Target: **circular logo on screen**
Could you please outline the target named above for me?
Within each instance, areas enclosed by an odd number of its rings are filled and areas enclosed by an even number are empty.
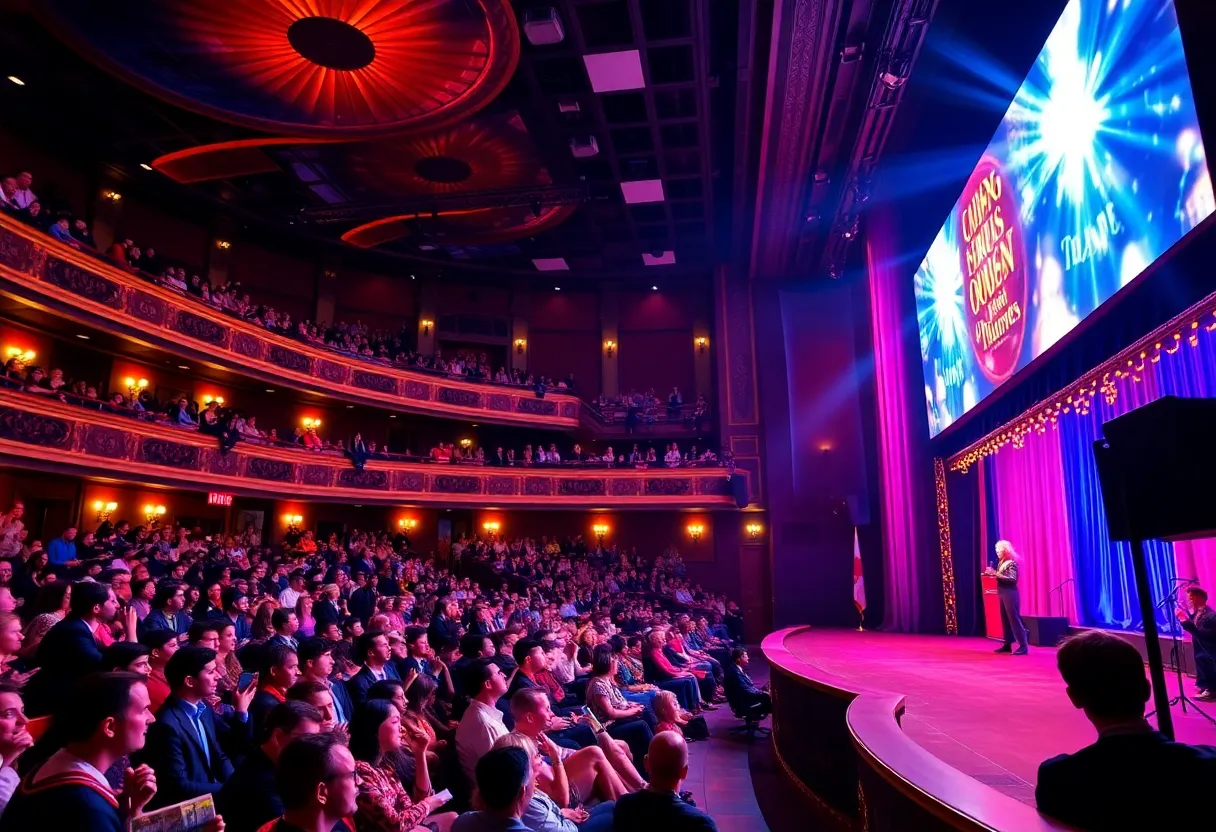
[[[964,307],[971,345],[981,371],[994,385],[1003,382],[1016,370],[1025,335],[1028,292],[1028,277],[1024,238],[1013,181],[1006,175],[997,159],[986,155],[971,174],[960,202],[958,239],[964,282]]]

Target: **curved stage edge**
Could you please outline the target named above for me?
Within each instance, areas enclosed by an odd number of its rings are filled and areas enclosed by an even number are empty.
[[[903,694],[869,687],[807,663],[788,648],[787,640],[811,633],[812,627],[787,628],[767,635],[761,646],[769,665],[774,708],[772,743],[780,775],[805,798],[820,820],[839,829],[882,830],[1016,830],[1020,832],[1047,832],[1072,828],[1043,817],[1032,807],[958,770],[917,744],[901,727],[905,706]]]

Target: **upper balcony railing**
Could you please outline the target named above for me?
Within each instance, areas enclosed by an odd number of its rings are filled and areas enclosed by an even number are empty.
[[[551,390],[542,397],[528,387],[461,380],[446,374],[400,368],[390,362],[358,356],[292,339],[236,317],[166,285],[117,266],[99,256],[69,247],[0,213],[0,293],[123,337],[266,382],[396,410],[444,417],[562,429],[578,428],[582,404],[574,394]]]
[[[370,459],[360,470],[344,455],[316,452],[299,447],[239,442],[225,453],[216,437],[189,429],[111,412],[60,401],[54,397],[0,388],[0,462],[48,471],[176,486],[190,490],[217,489],[246,495],[387,504],[531,506],[586,508],[590,507],[735,509],[735,479],[747,474],[720,467],[663,469],[615,468],[564,465],[551,467],[496,467]]]

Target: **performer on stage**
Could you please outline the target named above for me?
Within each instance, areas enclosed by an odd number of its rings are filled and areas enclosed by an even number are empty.
[[[1197,699],[1205,701],[1216,701],[1216,612],[1207,606],[1208,595],[1205,590],[1197,586],[1191,586],[1186,590],[1190,611],[1180,606],[1177,611],[1177,616],[1184,630],[1191,634],[1196,670]]]
[[[1009,541],[1001,540],[996,543],[995,548],[999,561],[997,569],[986,569],[985,574],[994,576],[997,580],[1002,622],[1004,634],[1004,644],[994,652],[1000,653],[1012,653],[1016,655],[1024,655],[1028,653],[1028,641],[1027,632],[1020,615],[1020,601],[1017,587],[1018,575],[1017,554]],[[1018,644],[1016,651],[1011,647],[1015,637]]]

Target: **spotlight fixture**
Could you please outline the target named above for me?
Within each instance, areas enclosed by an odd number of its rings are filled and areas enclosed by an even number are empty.
[[[901,53],[889,57],[883,70],[880,74],[879,79],[888,90],[895,91],[903,87],[907,81],[911,70],[912,59],[907,53]]]
[[[269,394],[273,394],[276,390],[273,388],[267,388],[266,387],[265,392]]]
[[[177,365],[179,370],[187,371],[191,369],[189,365]]]
[[[153,167],[146,163],[140,163],[140,168],[146,171],[152,171]]]
[[[76,334],[76,338],[83,340],[90,340],[90,336],[85,334]]]
[[[25,86],[25,82],[19,77],[10,75],[6,77],[10,82],[18,86]]]

